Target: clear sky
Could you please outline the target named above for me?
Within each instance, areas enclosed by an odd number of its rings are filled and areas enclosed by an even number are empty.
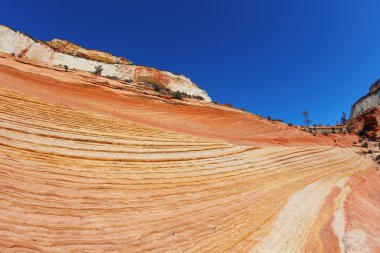
[[[298,124],[302,123],[301,111],[308,110],[313,123],[334,124],[344,110],[349,114],[350,106],[360,97],[366,93],[370,85],[380,77],[380,24],[379,20],[380,0],[355,1],[351,0],[248,0],[244,1],[206,0],[182,1],[178,0],[90,1],[42,1],[2,0],[0,11],[0,23],[22,31],[40,40],[50,40],[54,38],[66,39],[87,48],[103,50],[128,59],[138,64],[159,68],[188,76],[200,87],[206,90],[212,99],[224,103],[230,102],[235,106],[264,116],[268,115]]]

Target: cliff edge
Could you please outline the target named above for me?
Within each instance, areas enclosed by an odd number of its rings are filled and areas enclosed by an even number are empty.
[[[376,108],[376,107],[380,106],[380,79],[374,83],[370,86],[369,91],[367,94],[356,101],[351,108],[350,118],[352,119],[356,118],[365,114],[371,110]]]
[[[210,103],[211,99],[205,91],[201,89],[188,78],[184,76],[143,66],[133,65],[129,60],[106,53],[95,50],[88,50],[67,41],[55,39],[46,43],[32,38],[23,33],[14,30],[6,26],[0,25],[0,52],[2,52],[38,61],[51,65],[67,65],[69,69],[74,69],[92,72],[97,65],[103,68],[101,75],[115,77],[122,80],[130,80],[136,82],[149,82],[174,91],[183,92],[191,96],[199,96]]]

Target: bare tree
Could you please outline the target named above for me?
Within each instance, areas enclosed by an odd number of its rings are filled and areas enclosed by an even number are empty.
[[[302,111],[303,118],[304,116],[304,121],[305,125],[309,127],[311,124],[311,120],[309,116],[309,112],[308,111],[304,111],[303,113]]]
[[[342,111],[341,122],[342,125],[346,125],[347,123],[346,114],[347,113],[343,112]]]

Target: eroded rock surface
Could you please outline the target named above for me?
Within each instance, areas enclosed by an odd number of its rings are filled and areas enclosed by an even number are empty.
[[[45,43],[34,39],[22,33],[0,25],[0,52],[11,54],[19,57],[23,57],[51,65],[65,65],[72,69],[82,70],[90,72],[94,71],[96,66],[101,66],[103,69],[101,75],[115,77],[122,80],[142,81],[148,81],[167,88],[173,91],[180,91],[192,96],[200,96],[206,101],[212,101],[205,91],[199,88],[188,78],[184,76],[175,74],[165,71],[160,71],[156,69],[137,65],[131,65],[129,61],[123,58],[117,57],[110,54],[93,50],[87,50],[69,42],[59,40],[55,40]]]
[[[379,202],[379,174],[373,161],[357,154],[349,148],[339,148],[329,139],[312,135],[277,122],[271,122],[251,114],[201,101],[187,100],[181,101],[154,96],[141,90],[135,83],[127,84],[81,71],[69,71],[36,61],[0,53],[0,252],[290,252],[379,252]]]
[[[380,79],[373,84],[371,86],[368,93],[364,96],[362,97],[352,106],[350,116],[351,119],[354,119],[358,117],[379,106],[380,106]]]

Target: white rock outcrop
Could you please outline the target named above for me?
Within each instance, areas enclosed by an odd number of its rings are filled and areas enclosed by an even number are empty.
[[[355,118],[359,116],[372,109],[380,106],[380,80],[379,80],[372,84],[369,90],[368,94],[360,98],[351,108],[350,118]]]
[[[168,88],[173,91],[178,91],[187,93],[189,95],[202,97],[206,101],[210,102],[212,100],[205,91],[199,88],[188,78],[184,76],[178,75],[168,72],[142,66],[127,64],[112,64],[94,60],[82,58],[57,51],[45,43],[34,39],[22,33],[5,26],[0,25],[0,51],[6,53],[42,62],[51,65],[67,65],[70,69],[74,69],[86,71],[94,71],[95,67],[100,65],[103,68],[102,75],[107,76],[115,76],[118,78],[123,80],[128,79],[135,81],[148,81]]]

